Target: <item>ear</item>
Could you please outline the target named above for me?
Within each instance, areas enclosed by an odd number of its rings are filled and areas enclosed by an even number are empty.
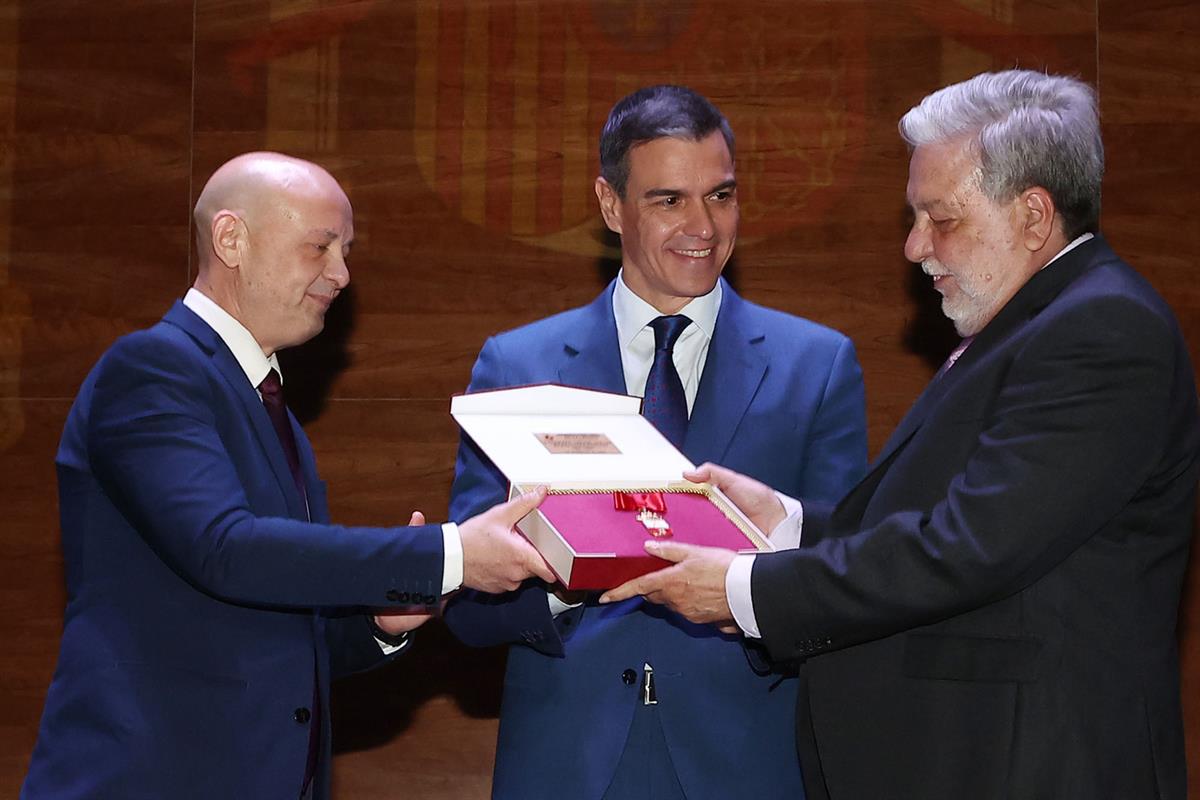
[[[1031,251],[1037,251],[1043,248],[1054,233],[1058,222],[1055,204],[1049,192],[1041,186],[1034,186],[1022,192],[1018,199],[1018,207],[1022,220],[1022,236],[1026,248]]]
[[[620,215],[621,200],[614,188],[602,177],[598,177],[595,182],[595,191],[599,202],[601,213],[608,228],[615,233],[622,234]]]
[[[228,268],[233,269],[240,266],[243,258],[243,249],[246,242],[247,232],[244,222],[235,212],[223,209],[214,216],[211,225],[211,240],[214,253],[218,260]]]

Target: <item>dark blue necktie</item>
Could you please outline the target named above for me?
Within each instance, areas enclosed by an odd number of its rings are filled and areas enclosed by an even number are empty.
[[[688,419],[686,399],[682,382],[673,360],[673,349],[679,337],[691,322],[688,317],[680,315],[658,317],[650,323],[655,333],[655,351],[646,386],[643,405],[643,415],[677,448],[682,449],[687,429]]]

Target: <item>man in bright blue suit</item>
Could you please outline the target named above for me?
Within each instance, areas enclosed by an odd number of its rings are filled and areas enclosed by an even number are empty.
[[[722,114],[701,96],[683,87],[659,86],[639,90],[615,104],[601,137],[601,174],[595,188],[607,226],[622,237],[622,272],[593,303],[488,339],[473,370],[470,391],[547,381],[637,395],[656,380],[657,351],[664,349],[684,395],[677,443],[692,462],[724,462],[794,492],[834,501],[862,475],[866,456],[863,385],[853,346],[846,337],[820,325],[741,300],[720,275],[734,248],[738,222],[733,133]],[[611,609],[532,580],[517,591],[503,594],[464,593],[447,608],[446,621],[462,640],[477,647],[512,642],[503,696],[493,796],[500,799],[647,800],[803,796],[793,728],[794,678],[754,672],[739,640],[696,625],[639,599]],[[451,518],[464,518],[506,496],[506,480],[466,437],[460,447],[451,506]],[[669,337],[655,329],[682,317]]]
[[[216,171],[198,198],[195,214],[200,265],[195,285],[158,325],[118,340],[88,375],[69,414],[57,458],[68,601],[60,654],[22,796],[28,799],[325,798],[329,797],[329,676],[375,666],[405,648],[407,632],[427,618],[416,612],[461,586],[500,592],[534,574],[553,578],[543,561],[510,526],[541,501],[537,491],[458,525],[425,526],[418,511],[408,527],[348,528],[330,525],[325,495],[307,438],[283,403],[276,351],[306,341],[322,329],[325,311],[349,280],[346,258],[353,236],[352,207],[336,181],[319,166],[277,154],[253,153],[235,158]]]

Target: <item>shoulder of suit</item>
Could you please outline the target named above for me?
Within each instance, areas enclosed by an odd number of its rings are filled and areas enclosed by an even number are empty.
[[[1087,304],[1093,304],[1142,307],[1156,315],[1174,319],[1174,315],[1166,302],[1152,285],[1130,265],[1116,255],[1101,260],[1065,286],[1058,296],[1050,305],[1051,308]]]
[[[136,370],[147,370],[194,373],[193,365],[207,363],[198,344],[186,331],[165,321],[161,321],[151,327],[126,334],[117,339],[103,355],[97,365],[97,370],[113,367]]]
[[[741,299],[740,313],[745,315],[746,319],[761,327],[768,337],[777,337],[782,336],[803,339],[811,343],[839,347],[850,340],[846,335],[835,329],[808,319]]]
[[[589,317],[595,317],[594,303],[567,310],[497,334],[491,337],[502,341],[511,340],[532,340],[553,339],[559,342],[570,333],[577,331],[581,324],[594,324],[594,319],[589,323]]]

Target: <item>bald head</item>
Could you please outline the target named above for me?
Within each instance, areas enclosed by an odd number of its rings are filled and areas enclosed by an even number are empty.
[[[194,210],[199,265],[195,286],[248,328],[267,354],[301,342],[321,331],[325,310],[349,280],[346,259],[353,236],[352,211],[348,199],[336,180],[319,165],[278,153],[252,152],[231,159],[216,170],[202,189]]]
[[[194,213],[200,270],[208,269],[212,260],[213,222],[222,211],[229,211],[249,221],[278,209],[279,201],[291,195],[330,192],[345,197],[338,183],[325,169],[311,162],[278,153],[262,151],[246,153],[235,157],[220,166],[207,181],[196,202]]]

